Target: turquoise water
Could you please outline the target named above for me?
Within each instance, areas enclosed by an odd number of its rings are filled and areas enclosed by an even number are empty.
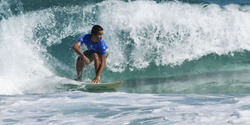
[[[190,123],[199,124],[248,124],[249,111],[250,55],[250,14],[249,2],[245,0],[221,0],[157,1],[115,1],[111,0],[103,1],[78,1],[56,0],[50,1],[0,0],[0,106],[1,124],[79,124],[83,121],[87,124],[102,124],[107,122],[111,124],[186,124]],[[104,29],[104,39],[109,47],[110,55],[107,60],[107,65],[102,75],[102,82],[110,82],[123,80],[125,84],[114,93],[100,93],[70,92],[63,90],[58,90],[59,84],[77,83],[72,79],[76,79],[75,63],[77,56],[71,48],[83,33],[88,33],[94,24],[100,24]],[[83,70],[83,82],[89,82],[94,76],[93,64]],[[15,116],[22,113],[22,116]],[[82,46],[82,50],[87,49]]]

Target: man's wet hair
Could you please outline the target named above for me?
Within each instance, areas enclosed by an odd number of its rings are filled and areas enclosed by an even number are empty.
[[[100,31],[103,31],[103,28],[99,25],[95,25],[92,27],[91,34],[98,35],[96,34]]]

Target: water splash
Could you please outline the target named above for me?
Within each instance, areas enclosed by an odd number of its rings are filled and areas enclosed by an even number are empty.
[[[163,2],[159,3],[152,1],[134,1],[130,2],[118,1],[104,1],[99,3],[83,5],[77,5],[58,7],[52,7],[34,11],[23,12],[21,8],[17,14],[12,14],[11,10],[6,2],[1,2],[0,7],[4,6],[7,11],[1,9],[0,32],[0,81],[4,87],[0,91],[2,93],[7,93],[8,89],[23,92],[23,88],[34,83],[35,78],[39,80],[54,77],[66,77],[71,79],[75,72],[74,60],[78,56],[70,49],[74,42],[79,38],[82,33],[88,33],[93,24],[99,24],[103,26],[105,31],[104,38],[109,47],[110,55],[107,61],[107,67],[104,72],[103,79],[131,79],[140,77],[165,77],[181,73],[192,73],[198,70],[184,62],[195,62],[214,54],[211,58],[220,57],[226,55],[234,56],[234,53],[249,51],[250,47],[249,39],[250,37],[249,13],[250,11],[249,6],[229,5],[221,7],[214,4],[202,5],[174,2]],[[88,68],[86,77],[90,78],[94,71]],[[57,82],[55,82],[49,80],[52,84]],[[243,60],[247,60],[247,56]]]

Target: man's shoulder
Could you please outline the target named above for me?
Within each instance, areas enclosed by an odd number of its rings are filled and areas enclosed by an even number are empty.
[[[91,34],[83,34],[81,38],[90,38]]]
[[[105,43],[104,39],[102,39],[101,38],[100,43]]]
[[[89,40],[90,40],[91,34],[83,34],[79,40],[77,41],[80,42],[82,44],[83,43]]]
[[[103,45],[106,46],[106,44],[104,40],[102,38],[99,43],[103,46]]]
[[[102,45],[98,47],[102,50],[106,50],[108,47],[103,39],[101,39],[100,43]]]

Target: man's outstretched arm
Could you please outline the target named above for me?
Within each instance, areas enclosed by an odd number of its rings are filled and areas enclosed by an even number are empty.
[[[94,83],[99,83],[100,82],[100,78],[103,71],[106,65],[106,62],[107,54],[103,54],[105,55],[101,55],[101,63],[96,73],[96,77],[91,81]]]

